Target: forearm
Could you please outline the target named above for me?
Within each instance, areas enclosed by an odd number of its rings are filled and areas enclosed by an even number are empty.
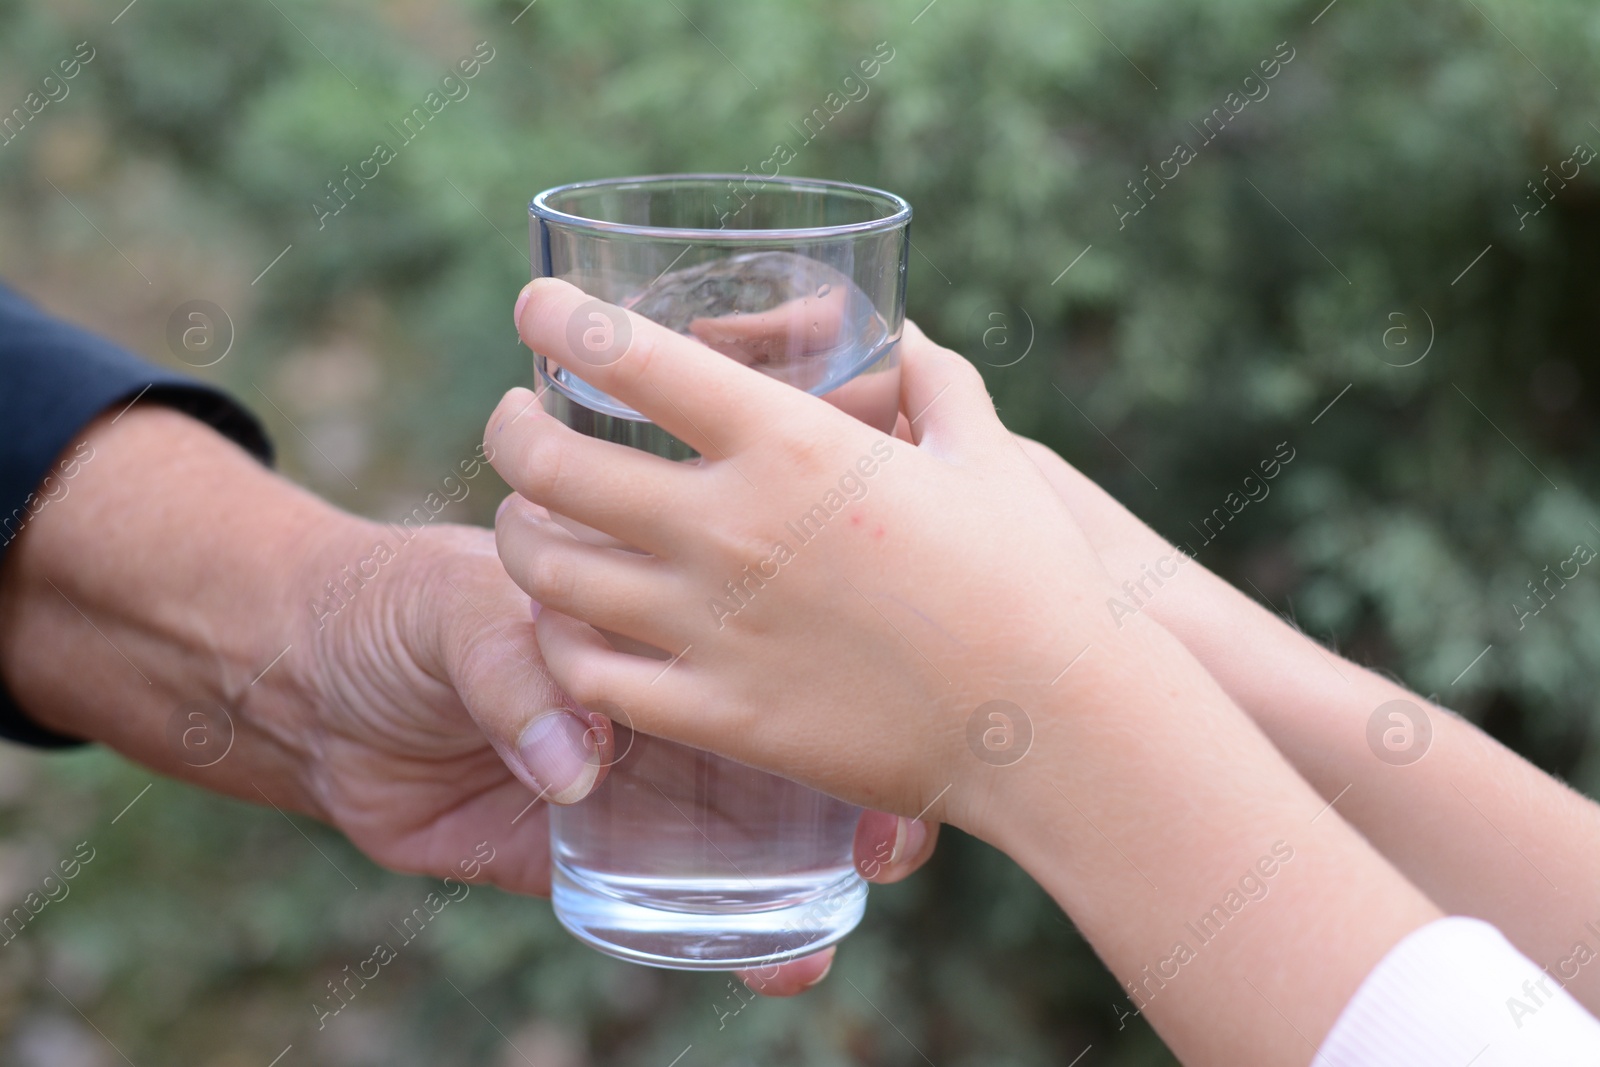
[[[1020,444],[1076,514],[1114,576],[1133,585],[1125,601],[1176,635],[1298,770],[1407,876],[1444,909],[1494,922],[1520,950],[1558,975],[1587,1007],[1600,1012],[1600,968],[1580,965],[1591,956],[1573,951],[1580,943],[1600,952],[1600,853],[1571,843],[1600,839],[1600,808],[1542,773],[1468,723],[1326,650],[1172,547],[1052,451],[1025,439]],[[1401,753],[1379,758],[1388,716],[1379,715],[1378,751],[1368,741],[1368,725],[1382,704],[1405,699],[1423,709],[1433,733],[1424,756],[1407,765]],[[1175,561],[1161,567],[1167,576],[1149,577],[1148,569],[1163,560]]]
[[[1600,952],[1600,851],[1577,843],[1600,841],[1600,807],[1535,768],[1467,722],[1378,675],[1325,651],[1235,590],[1209,597],[1212,615],[1171,620],[1172,629],[1296,767],[1405,874],[1447,911],[1485,919],[1499,927],[1523,952],[1556,975],[1590,1010],[1600,1010],[1600,968],[1582,965],[1592,957],[1573,951],[1580,942]],[[1384,749],[1383,731],[1405,727],[1377,709],[1401,699],[1425,714],[1432,740],[1399,732],[1391,738],[1402,750]],[[1380,720],[1374,735],[1368,732],[1374,715]]]
[[[317,565],[327,568],[341,536],[359,539],[364,524],[290,484],[208,428],[184,415],[154,406],[135,406],[117,419],[101,418],[82,435],[96,457],[78,473],[67,496],[40,511],[11,548],[0,571],[0,671],[18,703],[41,724],[70,735],[100,741],[162,772],[249,799],[315,812],[319,805],[305,787],[308,738],[292,711],[308,703],[299,672],[285,668]],[[226,760],[207,766],[204,746],[185,745],[183,705],[200,701],[226,709],[234,733]],[[214,717],[201,729],[216,735],[187,739],[210,744],[218,756],[229,742]]]
[[[997,769],[984,823],[976,829],[1011,854],[1051,892],[1122,982],[1134,1009],[1140,1008],[1185,1063],[1305,1063],[1367,973],[1403,935],[1437,917],[1438,911],[1330,810],[1172,638],[1144,619],[1091,644],[1080,665],[1038,699],[1056,701],[1047,715],[1032,717],[1038,733],[1032,752],[1014,767]],[[1095,656],[1140,667],[1108,675],[1096,673]]]

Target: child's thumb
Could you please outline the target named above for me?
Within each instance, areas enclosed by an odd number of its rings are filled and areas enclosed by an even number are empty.
[[[976,445],[993,445],[1005,433],[979,370],[963,357],[930,341],[915,323],[907,319],[901,344],[901,408],[915,444],[937,452],[964,452]]]

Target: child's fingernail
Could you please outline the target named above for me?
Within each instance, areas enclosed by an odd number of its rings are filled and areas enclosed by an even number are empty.
[[[532,287],[531,283],[522,289],[515,304],[514,311],[514,323],[517,324],[520,333],[520,323],[523,311],[531,296]]]
[[[829,974],[833,965],[835,957],[834,950],[829,949],[826,964],[820,972],[813,978],[801,987],[804,990],[809,990],[822,982]]]
[[[861,876],[870,880],[876,877],[892,859],[894,847],[897,841],[899,817],[887,813],[869,810],[863,813],[858,823],[853,849],[856,869]]]
[[[497,522],[506,510],[514,501],[516,495],[512,494],[503,499],[497,508],[495,518]]]
[[[890,863],[901,861],[908,857],[920,854],[927,838],[927,827],[919,820],[901,818],[897,827],[895,849]]]
[[[547,801],[558,804],[572,804],[586,796],[598,778],[600,767],[600,757],[588,729],[573,715],[561,708],[543,714],[525,728],[518,740],[518,754],[526,770],[537,783]]]
[[[892,864],[901,859],[905,854],[908,832],[909,820],[902,817],[897,817],[893,845],[887,863]]]

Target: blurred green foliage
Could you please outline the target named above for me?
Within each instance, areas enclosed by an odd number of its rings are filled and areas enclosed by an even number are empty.
[[[1534,617],[1526,583],[1600,536],[1595,439],[1598,185],[1587,168],[1535,215],[1530,187],[1600,134],[1594,63],[1600,10],[1583,0],[1429,0],[1405,6],[1265,0],[713,3],[183,1],[0,3],[0,115],[8,112],[83,40],[96,54],[69,88],[0,149],[0,273],[50,306],[167,359],[166,318],[185,299],[217,301],[237,328],[235,352],[203,374],[237,391],[274,428],[288,471],[348,506],[377,516],[405,510],[472,447],[497,395],[532,375],[509,321],[510,298],[527,275],[525,204],[535,190],[565,181],[627,173],[755,169],[880,41],[895,58],[784,172],[859,181],[904,193],[916,207],[910,309],[933,336],[981,361],[1008,425],[1055,447],[1204,561],[1343,648],[1449,703],[1590,793],[1600,790],[1600,736],[1591,695],[1600,672],[1600,583],[1586,572]],[[99,851],[67,897],[0,953],[0,1014],[8,1063],[119,1063],[95,1029],[135,1062],[230,1065],[302,1064],[670,1064],[744,1064],[1062,1064],[1170,1063],[1145,1022],[1117,1029],[1118,989],[1061,914],[1009,862],[954,833],[922,877],[874,891],[868,917],[824,987],[796,1002],[757,1002],[724,1023],[726,979],[654,972],[602,959],[564,936],[543,904],[483,890],[447,914],[322,1034],[310,1003],[429,887],[377,870],[329,830],[162,781],[110,824],[152,777],[99,751],[47,759],[8,751],[0,777],[0,872],[9,901],[85,838]],[[495,57],[337,216],[320,220],[312,205],[482,41]],[[1296,449],[1292,466],[1208,544],[1196,528],[1281,441]],[[1227,96],[1283,48],[1292,51],[1262,97],[1234,112]],[[1197,152],[1176,177],[1132,191],[1184,141]],[[485,485],[454,517],[484,521],[497,496]],[[1200,132],[1219,107],[1229,119],[1212,141]]]

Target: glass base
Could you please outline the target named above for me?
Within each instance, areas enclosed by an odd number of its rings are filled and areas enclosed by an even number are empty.
[[[606,954],[629,961],[669,969],[718,971],[759,968],[809,955],[841,940],[858,924],[864,912],[868,886],[852,869],[843,877],[818,885],[787,879],[756,887],[775,904],[765,907],[744,906],[735,910],[689,910],[670,898],[684,899],[681,883],[656,887],[665,908],[638,902],[651,896],[649,885],[609,886],[599,879],[583,876],[558,861],[553,865],[552,900],[557,918],[577,939]],[[752,887],[743,881],[738,887],[747,898]]]

